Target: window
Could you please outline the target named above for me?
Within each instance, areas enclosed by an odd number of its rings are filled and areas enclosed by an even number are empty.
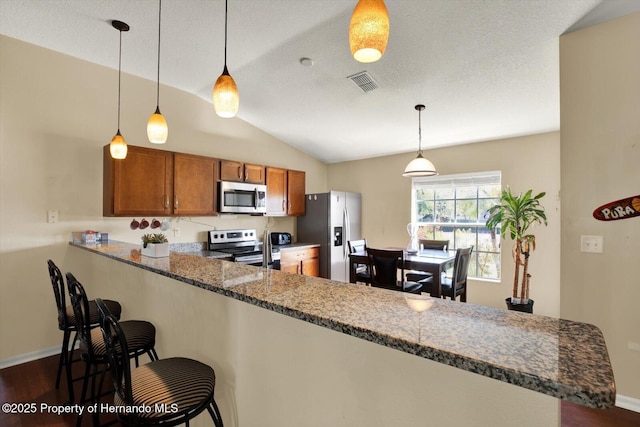
[[[449,251],[473,245],[472,259],[469,268],[469,277],[500,279],[500,239],[499,230],[490,230],[485,227],[486,216],[488,209],[499,203],[501,188],[501,176],[500,171],[429,177],[416,177],[412,179],[412,222],[418,225],[418,238],[430,240],[450,240]]]

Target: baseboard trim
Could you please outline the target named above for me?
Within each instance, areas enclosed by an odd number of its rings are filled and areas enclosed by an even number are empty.
[[[640,413],[640,399],[633,398],[621,395],[616,395],[616,406],[621,408]]]
[[[60,353],[60,345],[52,347],[35,351],[18,355],[0,360],[0,369],[2,369],[13,366],[50,356]]]

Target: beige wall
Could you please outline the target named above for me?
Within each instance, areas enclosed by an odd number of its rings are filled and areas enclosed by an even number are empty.
[[[611,201],[640,194],[640,12],[619,19],[562,36],[560,40],[560,51],[562,190],[562,263],[561,316],[594,324],[603,330],[612,362],[619,394],[640,399],[640,279],[636,268],[640,257],[640,217],[603,223],[594,219],[591,214],[595,208]],[[580,235],[599,235],[604,237],[604,254],[586,254],[579,251]],[[630,349],[634,342],[636,351]]]
[[[534,313],[558,317],[560,306],[560,219],[558,194],[560,189],[560,147],[559,132],[424,151],[424,155],[433,162],[441,175],[498,170],[502,172],[502,185],[511,187],[515,193],[532,189],[536,192],[546,191],[547,195],[542,200],[546,209],[549,225],[545,227],[536,226],[531,230],[536,236],[536,250],[531,259],[530,270],[532,277],[531,297],[535,300]],[[411,179],[400,176],[408,162],[415,157],[414,153],[329,165],[329,186],[333,189],[359,192],[363,194],[363,235],[371,246],[406,246],[409,238],[405,228],[411,217]],[[468,301],[477,304],[505,308],[504,298],[510,297],[514,267],[510,252],[512,242],[508,239],[502,247],[502,279],[499,283],[490,281],[470,280]]]
[[[54,323],[56,316],[52,292],[46,268],[46,258],[51,258],[64,268],[65,255],[72,231],[91,229],[108,232],[111,238],[138,243],[142,230],[131,231],[128,226],[131,218],[102,218],[102,147],[110,141],[117,128],[117,70],[106,68],[5,37],[0,37],[0,355],[1,359],[59,345],[61,338]],[[211,103],[173,88],[161,87],[161,109],[169,124],[169,141],[162,149],[252,162],[307,171],[307,190],[315,192],[326,189],[326,165],[281,142],[240,120],[217,118]],[[146,121],[155,108],[155,83],[123,73],[121,130],[130,145],[151,146],[146,139]],[[267,219],[240,215],[236,217],[202,217],[174,220],[172,224],[180,229],[180,237],[168,233],[171,242],[206,241],[206,230],[216,228],[256,227],[261,233]],[[294,231],[294,218],[275,218],[272,230]],[[46,212],[51,209],[59,211],[59,223],[46,224]],[[29,312],[29,322],[20,316]]]

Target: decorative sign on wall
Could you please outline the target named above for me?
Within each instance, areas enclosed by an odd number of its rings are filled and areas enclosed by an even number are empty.
[[[593,217],[598,220],[604,221],[608,221],[624,219],[640,216],[640,195],[630,197],[611,202],[599,207],[593,211]]]

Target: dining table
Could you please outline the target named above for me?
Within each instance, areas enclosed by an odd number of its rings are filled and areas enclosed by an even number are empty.
[[[404,262],[403,266],[405,270],[413,270],[431,273],[433,277],[430,292],[430,296],[439,298],[442,296],[441,281],[441,273],[445,271],[448,266],[453,265],[456,253],[455,251],[445,251],[437,249],[423,249],[413,253],[409,253],[404,249]],[[369,263],[366,251],[362,252],[355,252],[350,254],[349,279],[351,283],[356,283],[356,272],[358,265],[366,265]],[[384,248],[387,249],[399,249],[397,248]]]

